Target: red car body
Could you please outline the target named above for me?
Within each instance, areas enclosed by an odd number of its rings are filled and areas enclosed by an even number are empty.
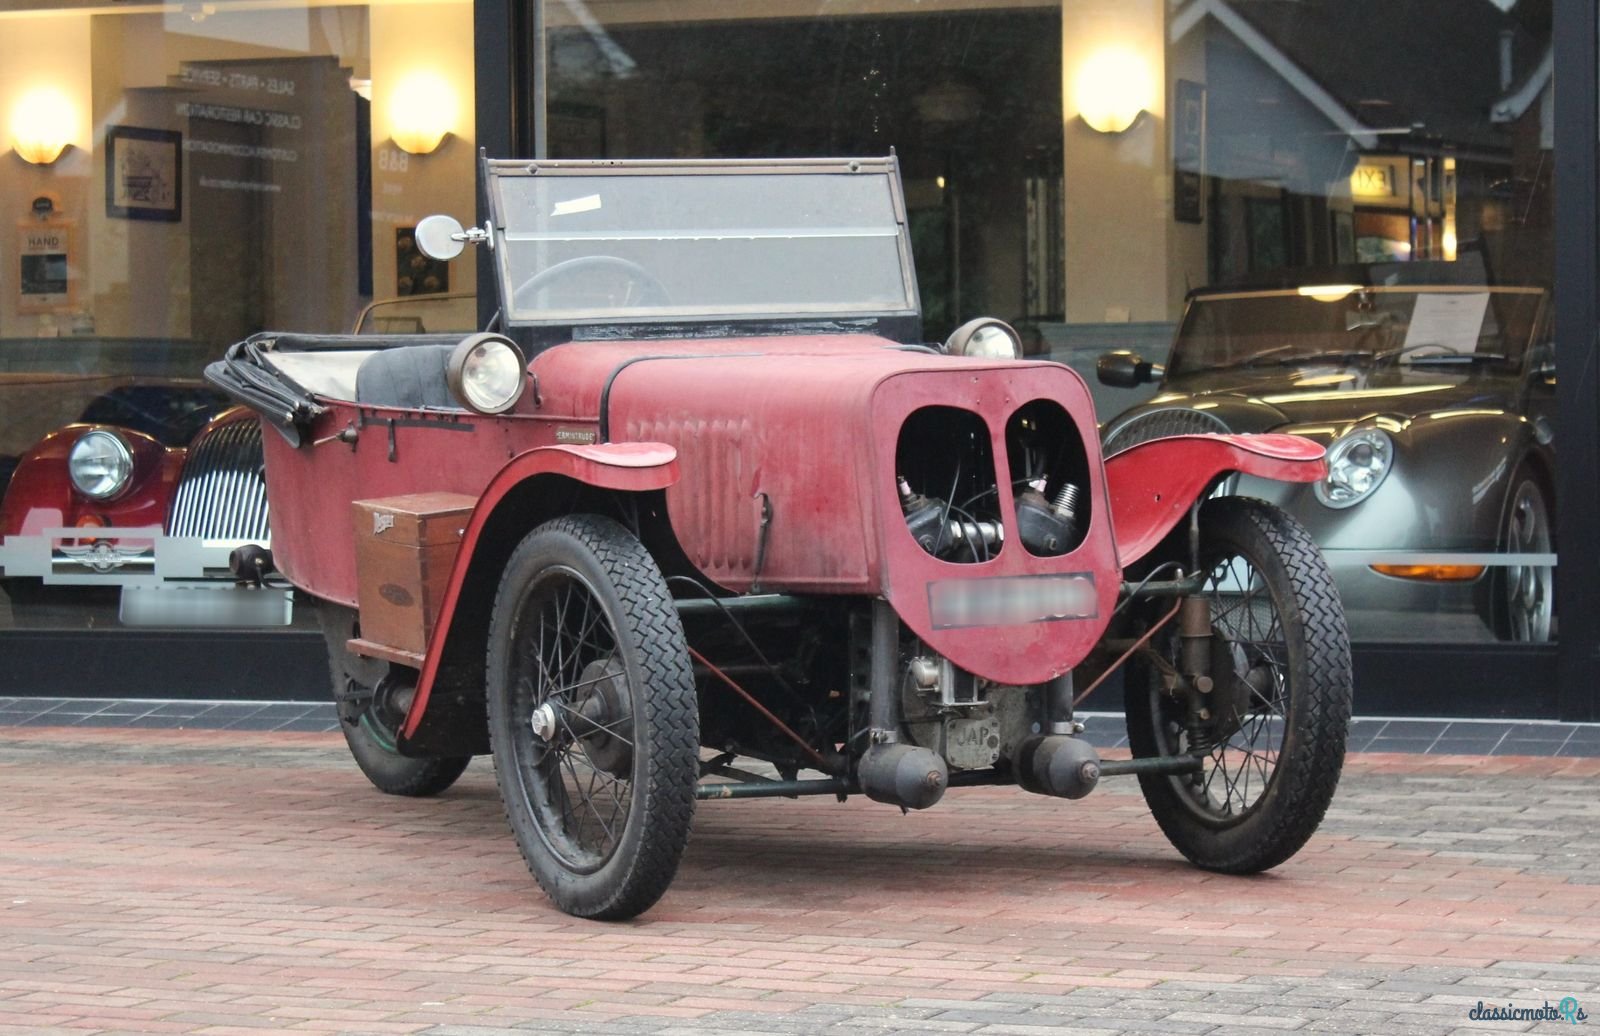
[[[373,784],[394,795],[438,794],[478,755],[491,750],[511,825],[533,873],[562,908],[585,917],[631,917],[665,891],[698,799],[857,793],[904,808],[926,808],[957,784],[1006,783],[1069,799],[1089,793],[1102,773],[1138,774],[1168,836],[1201,865],[1242,873],[1277,865],[1304,844],[1333,794],[1349,710],[1349,642],[1325,566],[1303,530],[1268,505],[1206,498],[1229,472],[1307,483],[1325,476],[1322,447],[1296,436],[1187,436],[1148,442],[1103,462],[1088,386],[1066,366],[1022,359],[1017,332],[989,317],[963,324],[942,347],[924,344],[895,159],[722,162],[484,162],[492,219],[475,229],[433,216],[415,230],[424,251],[446,260],[471,240],[498,266],[503,334],[369,338],[263,333],[234,346],[207,378],[262,415],[276,568],[322,602],[336,700],[353,755]],[[1080,698],[1124,662],[1139,668],[1128,699],[1134,762],[1100,761],[1071,716]],[[1238,774],[1267,772],[1252,746],[1264,735],[1296,777],[1235,807]],[[775,766],[777,780],[731,764],[742,756]]]
[[[1184,518],[1196,497],[1225,471],[1296,482],[1314,482],[1325,473],[1322,448],[1295,436],[1178,437],[1137,448],[1090,470],[1091,515],[1086,534],[1072,553],[1048,559],[1015,549],[981,565],[953,564],[929,555],[906,533],[892,479],[896,433],[911,412],[925,405],[956,405],[982,415],[1002,443],[1008,417],[1037,398],[1058,402],[1088,444],[1096,435],[1088,389],[1076,372],[1055,363],[930,358],[874,336],[848,335],[745,339],[576,343],[546,349],[528,367],[541,392],[505,415],[433,415],[331,400],[308,434],[323,446],[295,446],[278,434],[264,438],[277,566],[294,584],[321,598],[355,607],[358,593],[355,541],[347,534],[353,501],[441,490],[477,498],[425,658],[404,738],[419,729],[453,628],[452,619],[484,529],[516,491],[555,495],[559,479],[626,493],[663,490],[672,533],[700,574],[725,590],[804,594],[882,595],[920,638],[970,673],[1008,684],[1042,683],[1073,669],[1103,635],[1121,585],[1121,574]],[[1096,588],[1089,617],[1070,623],[1043,621],[1006,628],[935,629],[927,587],[949,579],[1021,578],[1083,572]],[[755,571],[763,496],[774,502],[774,530],[761,572]],[[841,468],[807,462],[815,454],[853,456],[870,443],[870,460]],[[494,435],[496,449],[461,449],[465,436]],[[337,440],[345,428],[361,429],[352,448]],[[1011,511],[1010,488],[1002,485],[1002,510]],[[483,650],[466,645],[461,655],[481,659]]]

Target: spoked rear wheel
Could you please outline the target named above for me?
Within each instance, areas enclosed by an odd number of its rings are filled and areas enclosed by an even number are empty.
[[[1327,811],[1342,769],[1351,703],[1351,655],[1342,608],[1324,559],[1304,529],[1285,513],[1261,501],[1229,497],[1206,501],[1201,510],[1201,565],[1212,630],[1209,648],[1212,691],[1199,695],[1171,686],[1184,665],[1176,622],[1163,629],[1151,642],[1152,654],[1131,662],[1125,684],[1130,745],[1136,757],[1191,754],[1203,757],[1202,770],[1186,776],[1141,775],[1141,786],[1155,819],[1174,846],[1200,867],[1230,873],[1254,873],[1283,863],[1305,844]]]
[[[651,906],[669,886],[687,842],[698,776],[698,727],[694,681],[681,622],[659,569],[639,541],[618,524],[598,517],[578,516],[547,523],[525,537],[505,567],[490,628],[488,712],[496,772],[509,822],[531,872],[559,908],[577,916],[602,919],[630,918]]]
[[[384,793],[410,797],[434,796],[450,788],[470,764],[471,757],[415,757],[399,754],[396,735],[404,721],[412,687],[399,685],[390,678],[390,663],[354,655],[345,643],[358,634],[357,613],[351,608],[322,602],[320,616],[328,653],[335,700],[338,706],[340,725],[353,758],[372,784]]]

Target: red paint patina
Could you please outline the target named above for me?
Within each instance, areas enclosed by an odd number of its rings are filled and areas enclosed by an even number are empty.
[[[1148,554],[1186,515],[1194,500],[1220,476],[1234,471],[1285,482],[1315,482],[1327,473],[1323,447],[1307,438],[1284,434],[1250,435],[1179,435],[1141,443],[1104,461],[1119,559],[1124,568]]]
[[[562,475],[594,486],[627,492],[640,492],[665,489],[680,477],[675,450],[660,443],[637,443],[541,447],[519,456],[499,472],[482,494],[466,527],[436,627],[431,634],[416,693],[401,734],[406,738],[415,733],[424,715],[456,606],[473,554],[485,524],[505,495],[528,479],[544,475]]]
[[[1003,684],[1039,684],[1073,668],[1103,635],[1120,587],[1122,567],[1151,550],[1217,475],[1231,470],[1302,482],[1322,477],[1321,447],[1293,436],[1193,436],[1141,445],[1100,466],[1091,399],[1080,376],[1060,364],[937,357],[868,334],[569,343],[546,349],[529,364],[536,385],[509,414],[492,417],[466,412],[413,411],[332,401],[299,448],[270,433],[265,442],[278,567],[297,585],[327,599],[354,605],[357,581],[348,517],[350,501],[429,490],[478,496],[402,735],[414,734],[425,710],[465,574],[484,523],[505,494],[527,478],[554,473],[603,488],[633,491],[664,489],[673,534],[701,574],[729,591],[883,596],[917,636],[961,668]],[[1052,400],[1068,415],[1088,457],[1087,522],[1081,542],[1063,557],[1034,557],[1017,541],[983,563],[959,564],[931,556],[906,530],[895,488],[896,441],[908,416],[923,406],[955,407],[976,414],[988,430],[997,470],[1008,471],[1006,426],[1018,409],[1036,400]],[[1032,579],[1071,580],[1086,594],[1083,607],[1046,619],[961,625],[936,621],[933,598],[957,579],[1009,594]],[[1001,478],[998,509],[1010,525],[1016,510],[1013,489]],[[763,510],[771,514],[763,552]]]

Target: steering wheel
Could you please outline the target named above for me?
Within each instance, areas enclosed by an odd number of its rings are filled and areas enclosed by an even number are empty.
[[[519,308],[535,308],[538,294],[558,281],[588,274],[610,272],[622,275],[630,283],[622,304],[627,307],[661,306],[671,304],[670,296],[658,279],[646,269],[633,261],[609,255],[591,255],[565,260],[541,271],[516,288],[513,294],[513,305]],[[636,299],[634,294],[636,286],[639,291]]]

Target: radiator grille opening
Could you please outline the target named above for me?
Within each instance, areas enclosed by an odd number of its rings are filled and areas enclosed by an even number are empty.
[[[204,435],[191,446],[179,482],[169,518],[167,535],[209,539],[242,540],[266,545],[270,540],[265,482],[263,476],[262,430],[258,420],[248,419],[222,424]]]

